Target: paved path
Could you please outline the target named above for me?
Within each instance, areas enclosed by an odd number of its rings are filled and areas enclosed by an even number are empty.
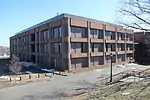
[[[29,84],[25,85],[16,86],[0,90],[0,100],[62,100],[67,99],[68,95],[70,95],[77,91],[84,89],[89,89],[93,88],[93,84],[98,80],[97,78],[101,76],[109,76],[110,70],[110,68],[108,67],[106,68],[100,69],[98,70],[81,73],[75,74],[68,76],[59,76],[55,75],[50,81],[45,81],[34,83]],[[127,67],[123,68],[119,68],[113,67],[113,74],[114,74],[130,69],[135,69],[135,67],[138,68],[142,68],[142,66],[138,65],[127,65]]]

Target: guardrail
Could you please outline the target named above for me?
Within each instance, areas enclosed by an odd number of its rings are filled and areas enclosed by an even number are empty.
[[[53,75],[50,73],[37,73],[33,74],[25,74],[17,75],[13,75],[5,76],[1,77],[0,81],[3,82],[7,82],[20,81],[30,81],[35,80],[42,79],[47,77],[48,79],[48,77],[51,78],[52,78]]]
[[[112,82],[110,82],[110,76],[108,77],[102,78],[95,83],[95,84],[101,86],[99,85],[104,85],[104,84],[117,82],[122,79],[130,76],[134,76],[135,77],[136,76],[140,78],[141,77],[145,75],[144,73],[149,70],[150,70],[150,68],[148,68],[146,69],[141,71],[127,70],[113,75],[112,78]]]

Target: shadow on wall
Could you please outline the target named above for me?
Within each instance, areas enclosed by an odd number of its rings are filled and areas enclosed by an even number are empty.
[[[11,59],[0,59],[0,77],[1,75],[5,75],[9,74],[9,65],[8,67],[10,60]]]

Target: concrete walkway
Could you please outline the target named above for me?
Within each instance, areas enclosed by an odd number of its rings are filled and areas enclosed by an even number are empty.
[[[0,90],[0,100],[64,100],[68,98],[68,96],[72,95],[73,94],[77,91],[84,90],[82,89],[88,90],[94,87],[95,82],[99,81],[98,80],[98,77],[105,76],[103,77],[109,76],[110,70],[110,68],[109,67],[105,68],[87,72],[75,74],[68,76],[61,76],[55,75],[51,80],[47,81],[46,80],[41,82],[33,83],[25,85],[16,86]],[[113,74],[115,74],[126,70],[133,69],[142,69],[146,68],[140,65],[132,64],[130,64],[125,67],[126,68],[121,68],[113,67]]]

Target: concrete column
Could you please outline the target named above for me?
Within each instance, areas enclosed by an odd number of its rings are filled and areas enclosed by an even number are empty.
[[[70,36],[71,35],[70,32],[70,18],[68,18],[68,26],[67,24],[68,31],[68,35],[67,33],[68,39],[68,72],[70,72],[71,66],[71,58],[70,57],[71,49]]]
[[[126,32],[125,34],[125,59],[127,62],[127,46],[126,39],[127,41],[126,36]]]
[[[87,26],[88,36],[88,67],[90,67],[91,66],[90,61],[90,51],[91,53],[90,49],[91,51],[90,46],[90,22],[87,22]]]
[[[37,53],[37,32],[35,32],[35,53]]]
[[[132,35],[133,39],[133,58],[134,60],[134,55],[135,47],[134,38],[134,34],[132,32],[133,36]]]
[[[117,48],[115,48],[117,52],[118,51],[118,47],[117,42],[118,42],[117,38],[118,40],[117,35],[118,37],[117,32],[115,32],[115,41],[116,39],[115,46]],[[116,64],[117,62],[118,64],[118,55],[116,51]]]
[[[37,50],[38,46],[37,48],[37,32],[35,30],[35,62],[39,61],[38,60],[37,55],[38,55]]]
[[[29,51],[28,49],[29,53],[29,60],[31,60],[31,45],[30,41],[31,43],[30,39],[31,37],[29,33],[28,37],[29,41]]]
[[[41,40],[40,37],[41,31],[39,29],[39,63],[41,63],[41,54],[40,56],[41,52],[41,42],[40,44]]]
[[[105,43],[106,38],[105,34],[105,30],[103,30],[104,37],[103,38],[103,46],[104,52],[103,50],[104,58],[104,66],[106,63],[106,56],[105,55],[106,51],[105,47],[106,49],[106,41]]]
[[[49,57],[48,56],[49,60],[49,64],[51,65],[51,39],[50,39],[48,41],[48,45],[47,43],[48,47],[48,51]],[[49,35],[52,33],[50,33],[49,31]],[[51,37],[49,36],[49,38]]]

